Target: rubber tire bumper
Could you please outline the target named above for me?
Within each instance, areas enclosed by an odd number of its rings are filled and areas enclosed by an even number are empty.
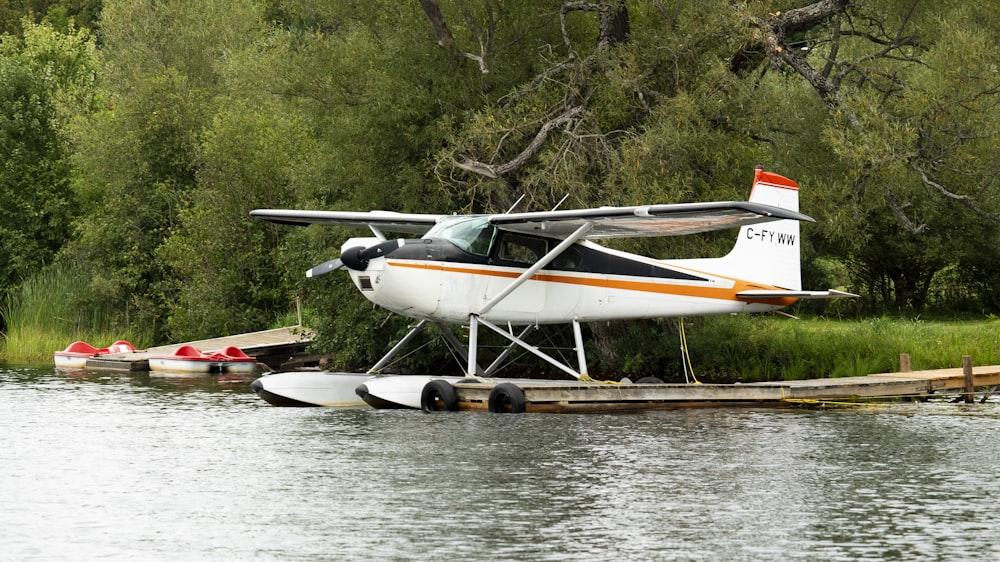
[[[526,402],[524,393],[522,389],[512,383],[500,383],[490,392],[488,400],[488,411],[491,413],[524,413],[526,410]]]
[[[445,380],[436,379],[428,382],[423,388],[421,392],[421,409],[426,412],[441,411],[458,411],[458,400],[457,393],[453,385]]]

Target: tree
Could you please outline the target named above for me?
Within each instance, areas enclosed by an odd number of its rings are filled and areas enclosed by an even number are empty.
[[[291,301],[287,287],[299,285],[299,279],[290,280],[266,257],[279,247],[280,231],[247,218],[253,208],[273,208],[292,204],[296,174],[303,171],[295,164],[315,157],[315,143],[301,121],[283,107],[264,104],[238,103],[222,111],[202,139],[196,187],[191,191],[190,204],[179,212],[178,226],[156,251],[156,257],[169,265],[176,287],[170,292],[176,295],[167,327],[172,337],[182,340],[198,339],[212,334],[245,332],[259,329],[289,310]]]
[[[973,222],[980,235],[992,238],[1000,221],[1000,187],[995,180],[1000,170],[994,155],[1000,146],[1000,90],[995,77],[987,70],[1000,54],[995,42],[997,27],[979,25],[991,20],[983,8],[966,4],[906,2],[854,3],[841,0],[823,0],[783,12],[751,11],[748,5],[733,2],[733,8],[753,32],[733,58],[733,70],[740,74],[786,68],[806,81],[831,112],[823,133],[854,186],[837,205],[849,209],[840,216],[857,218],[851,227],[838,229],[849,237],[834,235],[840,253],[858,260],[860,279],[882,304],[900,310],[921,310],[933,276],[948,264],[966,260],[968,223]],[[904,259],[898,251],[908,249]]]
[[[974,278],[998,269],[996,168],[997,26],[984,8],[966,3],[906,0],[700,3],[691,2],[565,1],[548,6],[526,0],[422,0],[415,3],[302,0],[153,3],[128,0],[105,5],[102,21],[100,104],[78,104],[61,93],[51,98],[63,129],[73,134],[72,186],[81,210],[74,241],[61,256],[91,266],[92,286],[105,304],[157,327],[160,339],[204,336],[261,326],[300,295],[317,314],[321,345],[345,365],[363,364],[407,324],[404,318],[358,323],[359,315],[372,316],[366,301],[338,282],[302,280],[301,271],[331,257],[348,232],[318,228],[296,229],[256,223],[244,215],[253,206],[441,212],[505,212],[522,195],[521,210],[579,206],[745,199],[754,164],[760,164],[801,182],[803,210],[818,220],[804,226],[806,277],[838,272],[836,285],[867,293],[871,313],[892,309],[915,311],[942,301],[940,285],[949,279],[995,303],[997,297]],[[624,247],[662,257],[690,257],[724,253],[732,243],[731,232],[708,236],[622,242]],[[618,344],[631,331],[595,326],[606,364],[642,371],[652,359]]]
[[[67,237],[70,212],[67,167],[64,148],[54,125],[55,109],[45,80],[26,66],[9,57],[0,57],[0,153],[4,154],[4,165],[0,174],[0,205],[4,210],[4,219],[0,226],[0,263],[5,264],[0,273],[0,293],[4,294],[51,259]]]
[[[76,28],[92,29],[101,8],[102,0],[20,0],[16,1],[6,0],[0,0],[0,35],[7,34],[18,36],[22,35],[25,29],[22,25],[26,22],[36,24],[43,21],[62,33],[70,32]]]
[[[228,2],[166,2],[153,4],[131,1],[106,4],[101,21],[105,67],[102,86],[107,105],[74,126],[77,143],[75,188],[87,212],[77,221],[75,241],[64,250],[65,257],[90,269],[94,300],[149,329],[157,340],[167,338],[165,318],[170,316],[178,283],[169,263],[157,258],[158,249],[175,230],[181,227],[180,215],[191,204],[191,193],[196,185],[200,135],[213,116],[223,82],[218,61],[228,52],[238,52],[258,38],[259,11],[252,3],[235,0]]]
[[[3,165],[0,169],[0,208],[4,208],[4,218],[0,225],[0,263],[6,264],[0,271],[0,295],[5,295],[14,287],[52,261],[56,253],[69,238],[71,219],[75,211],[75,202],[71,190],[68,140],[64,134],[65,126],[75,112],[87,109],[92,101],[96,62],[93,46],[88,35],[82,32],[62,34],[45,25],[37,25],[24,21],[24,39],[16,40],[9,37],[0,47],[0,152],[3,156]]]

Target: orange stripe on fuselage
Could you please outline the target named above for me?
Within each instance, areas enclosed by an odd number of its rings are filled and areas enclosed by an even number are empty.
[[[642,281],[623,280],[591,277],[580,277],[550,274],[534,274],[531,279],[536,281],[577,285],[661,294],[665,294],[712,299],[785,305],[793,304],[796,299],[760,299],[746,300],[735,297],[738,292],[751,289],[774,289],[760,285],[752,285],[734,278],[734,287],[724,289]],[[387,260],[391,266],[417,269],[516,279],[522,273],[506,271],[480,269],[447,265],[431,265],[422,263]]]

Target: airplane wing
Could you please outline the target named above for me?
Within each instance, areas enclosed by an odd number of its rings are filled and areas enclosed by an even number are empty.
[[[441,218],[448,215],[430,214],[413,214],[384,211],[358,212],[303,210],[269,209],[258,209],[250,212],[250,216],[262,220],[282,224],[301,226],[316,224],[360,227],[373,226],[386,231],[422,234],[431,228]]]
[[[778,207],[750,202],[708,202],[704,203],[668,204],[626,207],[607,207],[591,209],[516,213],[489,216],[489,221],[500,229],[535,234],[548,234],[558,237],[567,236],[587,222],[594,226],[583,236],[587,239],[633,237],[673,236],[718,230],[771,221],[787,219],[814,222],[810,216]]]
[[[671,236],[705,232],[785,219],[814,222],[810,216],[778,207],[743,201],[616,207],[605,207],[588,209],[489,215],[489,221],[500,229],[533,234],[546,234],[556,237],[567,237],[586,222],[593,225],[584,237],[589,239],[631,237]],[[316,224],[361,227],[372,226],[386,231],[423,234],[447,215],[398,213],[389,211],[362,212],[276,209],[259,209],[251,211],[250,215],[258,219],[276,223],[300,226]]]

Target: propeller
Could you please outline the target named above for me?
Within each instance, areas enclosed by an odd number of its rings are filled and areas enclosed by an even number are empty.
[[[337,270],[345,266],[340,258],[336,258],[313,267],[306,272],[306,277],[308,278],[317,277]]]
[[[367,267],[370,260],[380,257],[384,257],[404,244],[402,239],[381,242],[370,247],[354,246],[343,251],[340,257],[320,264],[308,270],[305,275],[310,278],[320,276],[345,267],[358,271],[364,271]]]

